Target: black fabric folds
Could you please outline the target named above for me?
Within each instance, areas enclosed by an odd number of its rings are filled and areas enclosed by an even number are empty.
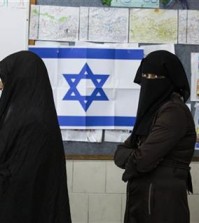
[[[21,51],[8,56],[0,62],[0,77],[4,83],[4,87],[0,101],[0,223],[70,223],[71,221],[67,184],[65,164],[65,158],[63,146],[55,108],[51,86],[46,68],[42,60],[32,52],[25,51]]]
[[[140,123],[139,126],[136,126],[136,134],[139,135],[147,135],[148,133],[153,120],[153,118],[158,109],[163,102],[168,99],[172,92],[173,92],[173,88],[168,78],[163,79],[159,79],[149,80],[145,78],[143,78],[141,86],[137,114],[137,123]]]

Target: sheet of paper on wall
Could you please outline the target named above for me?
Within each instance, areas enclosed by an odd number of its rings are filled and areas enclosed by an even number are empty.
[[[74,41],[78,40],[79,20],[79,7],[71,7],[49,6],[43,5],[37,6],[31,5],[30,29],[30,39],[48,40],[65,41]]]
[[[0,7],[0,31],[1,29],[0,38],[0,60],[9,55],[17,51],[26,50],[27,50],[28,46],[28,22],[29,24],[28,15],[29,7],[18,7],[20,8],[14,7]]]
[[[179,44],[199,44],[199,37],[198,39],[199,33],[199,11],[197,10],[179,10],[179,16],[178,41]]]
[[[76,47],[77,46],[84,47],[82,46],[86,47],[90,47],[91,46],[92,47],[97,45],[99,47],[104,48],[105,46],[105,44],[101,42],[97,43],[84,41],[77,41],[74,43]]]
[[[199,53],[191,53],[191,101],[199,101],[199,65],[198,67],[199,61]]]
[[[88,41],[89,25],[89,8],[87,7],[80,7],[80,16],[79,31],[79,40],[82,41]]]
[[[74,130],[63,129],[61,130],[62,138],[65,141],[73,141],[90,142],[98,143],[102,142],[102,130],[82,130],[78,129]]]
[[[38,39],[39,29],[39,22],[40,6],[38,5],[31,5],[30,10],[30,17],[29,32],[29,39],[34,40]]]
[[[92,46],[96,46],[104,48],[105,47],[110,47],[118,49],[131,48],[129,49],[141,48],[139,49],[143,48],[138,46],[140,45],[137,43],[102,43],[100,42],[98,43],[82,41],[77,41],[76,43],[75,41],[75,46],[83,46],[87,47]]]
[[[172,53],[175,53],[175,48],[174,44],[154,44],[156,45],[152,44],[154,45],[142,45],[141,47],[143,48],[144,52],[144,56],[148,55],[149,53],[157,50],[166,50]]]
[[[105,130],[104,137],[104,141],[107,142],[124,142],[129,136],[131,132],[130,130]]]
[[[49,45],[52,46],[58,47],[65,46],[69,46],[69,42],[55,41],[47,41],[35,40],[35,44],[33,45],[38,46],[42,47],[40,46],[49,47]]]
[[[129,13],[128,9],[124,8],[117,8],[97,7],[90,7],[88,12],[89,16],[88,41],[103,42],[128,42],[128,23]]]
[[[129,42],[150,43],[177,43],[177,10],[173,10],[153,9],[130,9],[130,25],[129,38]]]
[[[191,103],[186,103],[187,106],[190,110],[191,112]]]
[[[56,107],[59,121],[61,129],[132,129],[135,119],[137,108],[140,87],[132,81],[143,56],[143,50],[138,48],[133,49],[116,49],[109,47],[102,48],[97,45],[94,47],[57,47],[46,47],[30,46],[30,50],[38,54],[44,61],[47,67],[49,74],[51,83],[53,88],[56,93]]]
[[[17,8],[25,8],[29,7],[29,2],[31,1],[27,0],[0,0],[0,7],[4,7]]]
[[[111,2],[111,6],[118,7],[127,7],[131,8],[135,7],[144,8],[159,8],[159,0],[112,0]]]
[[[198,151],[199,149],[199,103],[195,103],[195,109],[194,116],[194,120],[196,128],[197,139],[196,148]]]
[[[186,44],[187,42],[187,30],[188,32],[187,27],[188,29],[187,24],[187,18],[188,20],[187,16],[188,10],[179,10],[178,17],[179,18],[178,21],[178,43],[181,44]]]
[[[140,45],[137,43],[105,43],[104,45],[109,47],[120,48],[135,48],[133,49],[137,48],[141,48],[139,49],[143,48],[138,46]]]

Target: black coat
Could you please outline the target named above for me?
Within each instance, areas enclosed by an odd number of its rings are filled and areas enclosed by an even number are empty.
[[[116,152],[115,159],[116,165],[118,164],[119,156],[124,158],[124,152],[122,157],[122,148],[130,154],[125,160],[123,165],[119,162],[120,167],[124,167],[125,171],[123,175],[123,180],[128,181],[127,188],[127,200],[125,218],[125,223],[189,223],[189,209],[187,199],[187,189],[191,190],[191,184],[189,170],[189,165],[192,159],[196,138],[195,127],[191,113],[186,105],[181,100],[177,94],[173,94],[170,100],[160,107],[157,113],[150,132],[148,136],[140,139],[139,144],[136,148],[132,148],[130,138],[123,144],[119,146],[120,152]],[[131,147],[131,153],[129,151]]]
[[[28,51],[23,51],[11,55],[0,62],[0,76],[4,83],[4,87],[0,101],[0,223],[71,223],[71,219],[67,186],[65,159],[63,146],[55,109],[52,92],[46,68],[43,62],[39,57]]]

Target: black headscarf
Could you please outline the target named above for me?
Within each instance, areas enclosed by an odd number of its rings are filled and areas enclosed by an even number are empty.
[[[179,94],[184,100],[186,102],[190,95],[190,90],[188,80],[182,64],[176,55],[164,50],[159,50],[153,52],[149,54],[142,60],[135,77],[134,82],[141,85],[138,107],[136,121],[131,137],[134,142],[137,136],[143,136],[148,134],[150,130],[152,122],[157,111],[163,103],[164,104],[170,98],[171,94],[175,92]],[[160,78],[154,79],[148,79],[141,76],[144,74],[155,74]]]
[[[47,71],[43,62],[38,56],[31,52],[27,51],[21,51],[8,56],[0,62],[0,77],[3,81],[4,87],[0,100],[0,223],[9,223],[13,222],[18,223],[24,222],[29,223],[35,222],[40,223],[70,223],[71,219],[66,179],[65,159],[63,146],[55,108],[54,104],[52,91]]]

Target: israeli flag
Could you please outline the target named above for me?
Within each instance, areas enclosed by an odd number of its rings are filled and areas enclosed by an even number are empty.
[[[142,49],[138,48],[133,49],[121,48],[114,48],[108,47],[104,48],[98,47],[74,47],[30,47],[29,50],[40,56],[43,60],[47,68],[49,75],[54,95],[54,98],[58,116],[59,123],[61,129],[132,129],[135,121],[139,94],[139,85],[134,84],[133,81],[135,74],[144,54]]]

